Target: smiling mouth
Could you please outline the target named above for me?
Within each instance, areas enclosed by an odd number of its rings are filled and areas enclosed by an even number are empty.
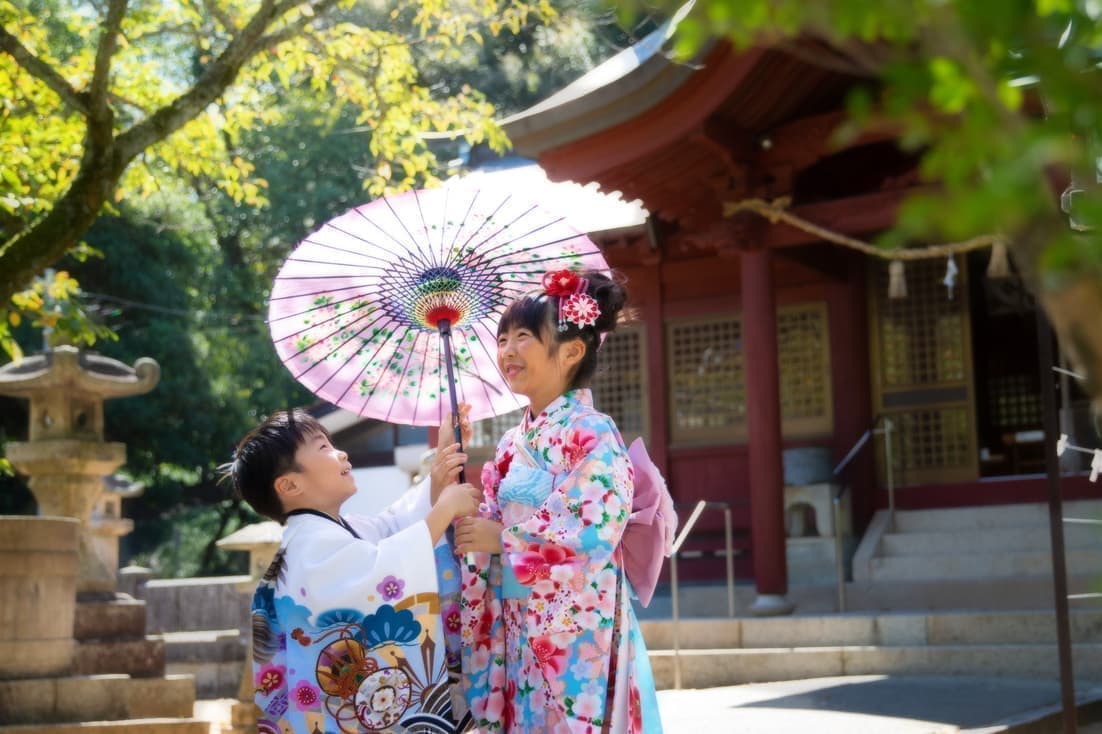
[[[521,370],[521,368],[517,366],[509,366],[505,368],[505,373],[506,377],[511,379],[517,375]]]

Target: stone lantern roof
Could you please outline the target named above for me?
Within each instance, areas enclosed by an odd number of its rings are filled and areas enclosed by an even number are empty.
[[[102,403],[106,399],[142,394],[152,390],[159,380],[160,367],[153,359],[140,358],[132,368],[117,360],[69,346],[61,346],[0,367],[0,394],[30,399],[30,441],[75,438],[103,440],[103,416]]]

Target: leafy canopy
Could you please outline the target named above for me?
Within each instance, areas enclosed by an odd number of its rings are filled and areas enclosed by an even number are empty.
[[[243,132],[260,125],[292,124],[279,101],[290,96],[312,98],[335,116],[351,108],[376,165],[364,177],[371,194],[432,182],[435,159],[423,133],[451,132],[502,150],[506,143],[483,93],[466,85],[441,93],[421,82],[413,54],[440,56],[466,40],[519,28],[530,20],[554,15],[546,0],[404,0],[396,4],[325,0],[184,0],[128,4],[127,0],[111,0],[103,5],[73,0],[0,0],[0,217],[0,303],[75,246],[102,208],[132,196],[147,196],[173,177],[203,178],[243,205],[263,206],[270,183],[257,176],[247,151],[239,149]]]

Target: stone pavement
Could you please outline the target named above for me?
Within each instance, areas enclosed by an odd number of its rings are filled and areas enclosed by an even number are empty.
[[[1059,685],[1050,681],[981,677],[921,676],[850,676],[755,684],[696,690],[661,690],[658,694],[665,734],[935,734],[1058,733],[1063,731],[1057,719],[1040,728],[1027,725],[1059,711]],[[196,702],[196,717],[212,721],[211,734],[220,734],[229,720],[229,699]],[[1102,690],[1081,682],[1077,684],[1077,697],[1081,703],[1102,700]],[[1102,734],[1102,722],[1079,727],[1079,734]]]
[[[1014,731],[1018,727],[1059,710],[1060,687],[1054,682],[1005,678],[930,676],[849,676],[693,690],[662,690],[658,695],[666,734],[700,734],[715,732],[738,734],[947,734],[955,732],[989,733]],[[1102,698],[1102,689],[1079,684],[1076,695],[1080,702]],[[1102,734],[1102,726],[1081,727],[1080,734]],[[1046,731],[1062,732],[1059,723]]]

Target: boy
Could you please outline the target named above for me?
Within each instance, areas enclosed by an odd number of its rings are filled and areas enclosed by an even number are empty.
[[[340,505],[356,491],[346,454],[332,446],[327,430],[308,414],[298,410],[274,414],[243,438],[226,470],[240,495],[259,513],[286,524],[279,551],[252,600],[253,658],[260,734],[340,734],[393,728],[452,733],[463,730],[452,711],[434,548],[455,518],[476,513],[481,494],[469,484],[444,483],[459,473],[455,451],[443,453],[430,481],[425,480],[376,517],[340,517]]]

